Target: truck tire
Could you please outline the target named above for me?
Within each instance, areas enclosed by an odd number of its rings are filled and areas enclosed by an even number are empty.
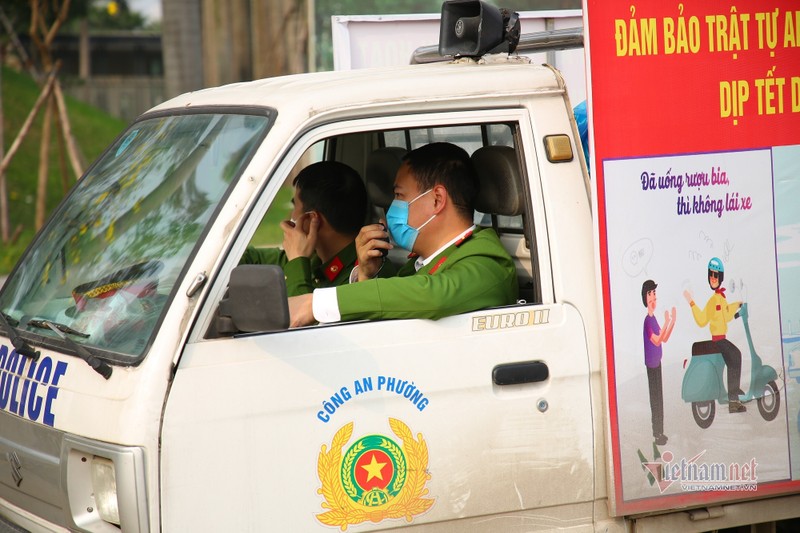
[[[692,412],[694,419],[698,426],[704,429],[708,428],[713,422],[715,415],[715,401],[710,401],[692,402]]]
[[[758,408],[761,415],[766,421],[770,421],[776,418],[780,407],[780,393],[774,380],[767,383],[764,389],[762,397],[758,398],[757,401]]]

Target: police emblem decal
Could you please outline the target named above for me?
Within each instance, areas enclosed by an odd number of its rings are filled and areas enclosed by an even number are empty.
[[[432,498],[422,498],[430,492],[424,487],[431,476],[427,472],[428,450],[422,435],[418,433],[416,441],[407,425],[400,420],[389,418],[389,425],[394,433],[402,442],[402,447],[393,439],[382,435],[370,435],[358,438],[342,456],[343,449],[351,439],[354,425],[352,421],[337,431],[329,449],[323,444],[318,459],[318,473],[322,486],[316,491],[326,499],[321,506],[329,510],[316,516],[322,524],[339,527],[344,532],[350,526],[369,520],[376,523],[388,518],[404,518],[409,522],[417,515],[427,511],[436,500]]]
[[[397,495],[405,484],[406,474],[405,456],[395,442],[388,438],[376,435],[371,435],[360,439],[352,445],[344,457],[341,473],[341,481],[347,495],[355,502],[368,507],[377,507],[386,503]]]

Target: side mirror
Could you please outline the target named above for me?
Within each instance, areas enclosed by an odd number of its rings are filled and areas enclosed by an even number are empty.
[[[288,329],[290,321],[285,278],[282,268],[272,265],[239,265],[232,270],[227,294],[220,302],[214,322],[208,336],[213,337],[245,332],[277,331]]]

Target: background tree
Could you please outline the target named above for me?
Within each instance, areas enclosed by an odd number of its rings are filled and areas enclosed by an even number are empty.
[[[39,162],[34,219],[35,229],[42,227],[46,215],[47,193],[52,127],[56,126],[64,192],[68,187],[65,150],[68,154],[76,179],[81,175],[83,164],[73,137],[60,85],[56,76],[59,66],[53,59],[52,50],[53,41],[68,17],[72,0],[29,0],[27,8],[17,1],[9,2],[7,8],[13,19],[9,18],[5,8],[0,13],[0,17],[10,37],[16,37],[15,21],[19,28],[19,16],[27,13],[29,17],[28,33],[33,46],[32,54],[28,54],[16,41],[18,55],[32,75],[42,84],[41,93],[8,151],[4,152],[0,165],[0,216],[3,242],[8,243],[11,238],[9,234],[9,210],[6,187],[5,173],[19,147],[29,132],[40,109],[44,108],[44,117],[41,124]],[[87,3],[76,0],[78,10],[85,7]]]
[[[89,1],[90,5],[88,9],[88,18],[90,30],[135,30],[145,28],[147,21],[141,13],[130,10],[127,0],[112,0],[110,1],[103,0],[93,2]]]

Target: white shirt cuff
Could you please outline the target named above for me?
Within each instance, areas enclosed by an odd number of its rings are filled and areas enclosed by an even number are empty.
[[[315,289],[313,293],[312,304],[313,315],[316,321],[320,323],[327,323],[336,322],[341,320],[341,316],[338,304],[337,293],[335,287]]]

